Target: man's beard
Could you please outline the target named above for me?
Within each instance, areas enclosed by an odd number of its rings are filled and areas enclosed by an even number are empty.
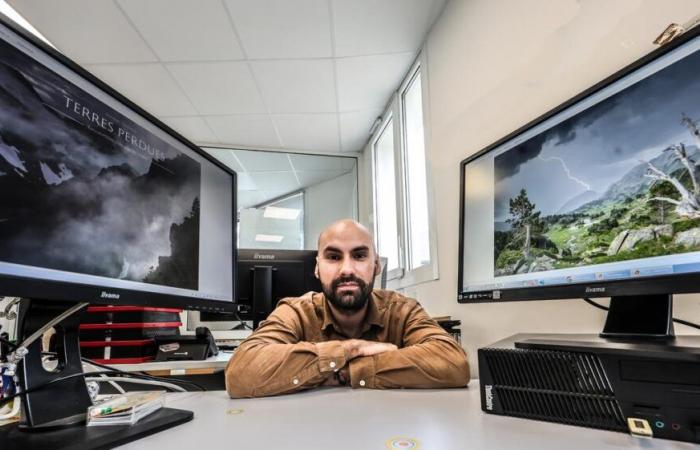
[[[322,284],[323,291],[325,296],[331,304],[340,310],[350,312],[359,311],[365,306],[373,290],[374,279],[368,284],[355,276],[353,275],[347,277],[341,277],[333,280],[330,286]],[[339,295],[336,294],[338,290],[339,285],[345,282],[354,282],[358,284],[360,290],[346,291],[341,291]]]

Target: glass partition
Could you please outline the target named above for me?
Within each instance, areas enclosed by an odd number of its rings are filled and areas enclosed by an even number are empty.
[[[238,173],[238,248],[283,249],[317,249],[317,235],[330,223],[341,218],[358,218],[357,193],[357,158],[352,157],[207,147],[203,149]]]

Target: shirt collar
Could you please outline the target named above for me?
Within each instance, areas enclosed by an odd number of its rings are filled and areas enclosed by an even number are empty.
[[[368,310],[362,327],[363,333],[368,330],[373,325],[384,328],[383,318],[386,308],[383,301],[375,289],[368,300]],[[322,304],[322,317],[323,321],[320,329],[325,330],[332,325],[337,331],[341,328],[335,321],[328,301],[323,293],[319,293]]]

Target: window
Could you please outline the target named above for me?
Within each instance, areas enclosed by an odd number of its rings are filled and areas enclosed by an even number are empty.
[[[389,279],[397,277],[396,271],[401,268],[400,259],[397,213],[396,207],[397,201],[396,193],[393,124],[393,119],[389,119],[386,123],[373,145],[373,163],[375,168],[374,185],[374,194],[377,250],[380,255],[387,258],[387,273]]]
[[[408,265],[410,270],[430,264],[430,249],[426,162],[423,122],[421,79],[420,72],[416,72],[401,97],[402,102],[404,143],[404,162],[406,202],[408,250]]]
[[[379,255],[388,257],[388,280],[395,280],[392,287],[402,287],[437,278],[437,265],[436,242],[434,235],[435,228],[430,197],[430,179],[428,170],[424,127],[422,75],[418,61],[409,73],[387,108],[382,125],[375,134],[371,142],[374,197],[374,223]]]

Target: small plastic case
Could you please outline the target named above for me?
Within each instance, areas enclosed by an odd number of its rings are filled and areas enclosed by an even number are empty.
[[[132,392],[108,397],[87,409],[87,426],[133,425],[141,419],[153,413],[161,408],[165,406],[165,396],[163,391],[149,391],[145,392]]]

